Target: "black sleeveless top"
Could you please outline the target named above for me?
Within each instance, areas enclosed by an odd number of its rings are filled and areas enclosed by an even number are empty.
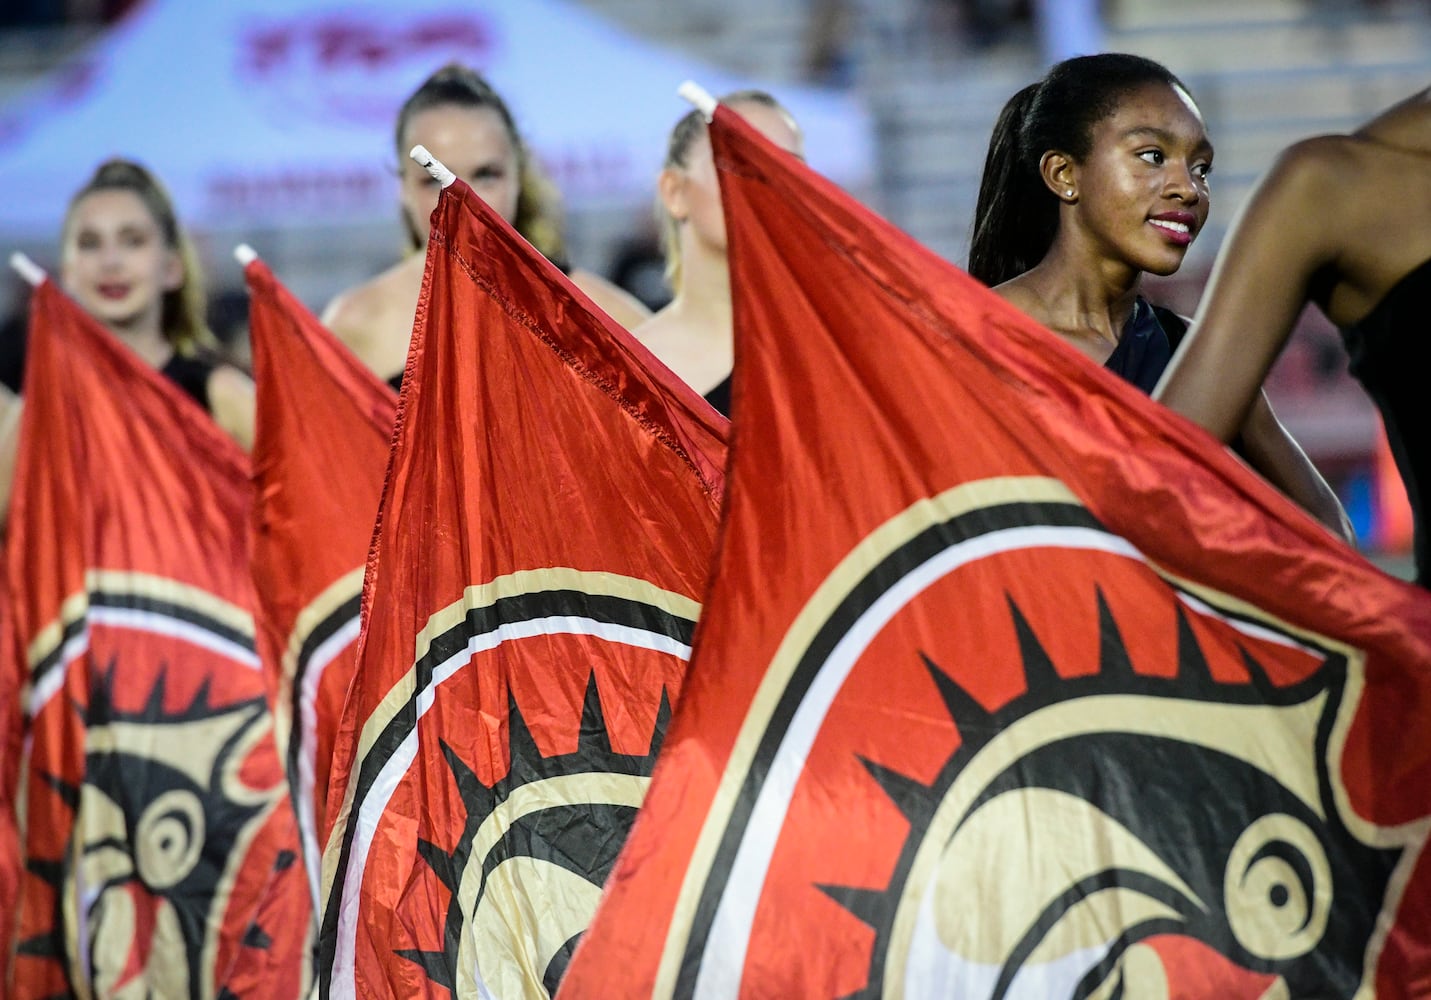
[[[176,353],[172,355],[159,372],[170,380],[208,412],[212,414],[208,388],[208,378],[218,365],[217,361],[199,356],[184,356]]]
[[[724,379],[704,395],[705,400],[724,416],[729,417],[731,406],[731,376],[727,375]]]
[[[400,371],[386,380],[388,385],[394,390],[394,392],[400,394],[404,377],[404,371]]]
[[[1431,537],[1422,505],[1431,487],[1431,399],[1427,393],[1428,360],[1431,356],[1431,322],[1426,311],[1431,298],[1431,258],[1401,278],[1364,319],[1340,331],[1350,357],[1350,370],[1379,408],[1391,449],[1408,494],[1414,522],[1414,554],[1418,584],[1431,589]]]
[[[1103,366],[1151,396],[1186,331],[1186,322],[1171,310],[1151,305],[1140,297],[1135,300],[1133,312],[1124,327],[1117,345]]]

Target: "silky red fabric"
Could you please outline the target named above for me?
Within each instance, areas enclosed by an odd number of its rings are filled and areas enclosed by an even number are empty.
[[[326,852],[320,983],[326,996],[539,995],[558,981],[641,798],[672,706],[677,702],[714,543],[725,453],[725,420],[600,311],[459,181],[443,193],[433,217],[426,268],[379,524],[365,585],[365,616],[357,667],[335,752],[330,804],[340,804]]]
[[[1431,907],[1422,855],[1431,805],[1431,597],[1375,568],[1274,492],[1204,433],[1090,362],[956,268],[930,254],[720,108],[710,129],[726,212],[736,327],[734,429],[721,543],[687,685],[646,801],[559,997],[1103,996],[1166,985],[1168,996],[1427,995]]]
[[[282,285],[263,262],[255,260],[245,267],[257,401],[253,461],[255,491],[253,572],[260,603],[259,650],[274,689],[278,737],[299,818],[306,864],[316,897],[324,838],[329,772],[337,726],[354,668],[363,572],[372,538],[397,406],[396,393],[373,374]]]
[[[248,518],[252,497],[246,457],[190,399],[126,348],[47,281],[32,296],[24,411],[6,554],[9,613],[28,671],[25,699],[27,754],[22,763],[21,832],[25,862],[9,998],[62,995],[299,996],[306,987],[312,909],[298,860],[296,834],[253,634]]]
[[[13,939],[19,888],[23,870],[23,859],[15,809],[23,744],[24,723],[22,701],[26,669],[23,654],[13,632],[13,617],[9,612],[10,602],[5,589],[4,575],[0,573],[0,942],[6,945],[0,952],[0,984],[8,982],[11,954],[8,945]]]

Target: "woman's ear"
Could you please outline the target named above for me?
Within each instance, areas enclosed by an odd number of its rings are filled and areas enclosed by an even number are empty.
[[[658,176],[657,187],[657,194],[666,212],[678,223],[684,222],[689,213],[685,195],[685,172],[678,167],[669,166],[662,169]]]
[[[1059,200],[1068,204],[1074,204],[1078,199],[1078,180],[1076,164],[1067,154],[1053,150],[1044,153],[1040,160],[1040,175],[1045,185]]]

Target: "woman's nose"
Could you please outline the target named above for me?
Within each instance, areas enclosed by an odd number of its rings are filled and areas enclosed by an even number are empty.
[[[1201,187],[1192,168],[1185,165],[1173,165],[1168,174],[1168,193],[1181,197],[1184,201],[1195,202],[1201,198]]]

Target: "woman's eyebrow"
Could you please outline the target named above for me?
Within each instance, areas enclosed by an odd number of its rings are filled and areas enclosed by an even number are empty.
[[[1148,125],[1140,125],[1130,128],[1122,134],[1124,138],[1139,138],[1144,137],[1153,139],[1167,145],[1171,145],[1179,141],[1177,136],[1173,133],[1160,127]],[[1195,146],[1199,149],[1207,151],[1208,155],[1212,155],[1213,147],[1209,139],[1204,135]]]
[[[1172,133],[1159,127],[1146,125],[1139,125],[1126,130],[1123,134],[1125,138],[1144,137],[1144,136],[1164,142],[1170,142],[1175,139]]]

